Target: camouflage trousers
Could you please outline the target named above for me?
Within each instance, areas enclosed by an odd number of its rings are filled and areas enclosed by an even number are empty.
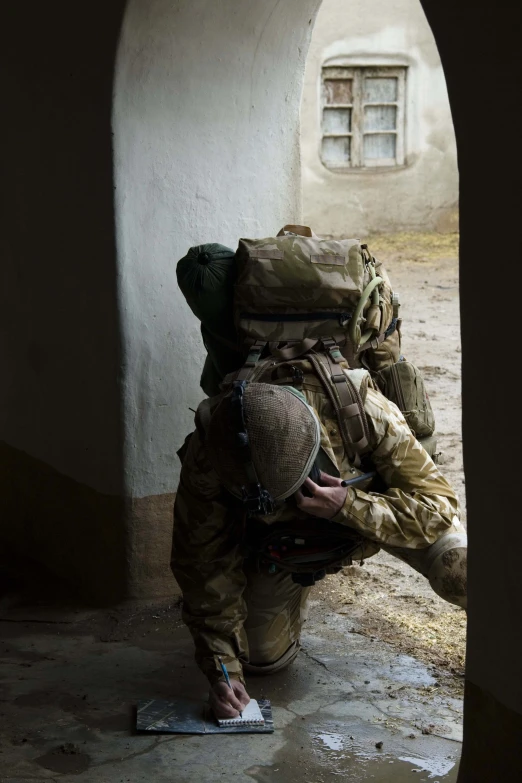
[[[293,661],[299,652],[301,631],[307,617],[311,587],[303,587],[293,582],[291,574],[281,570],[270,574],[267,565],[248,560],[244,566],[248,584],[244,593],[248,614],[243,627],[244,649],[248,649],[248,659],[242,659],[243,670],[248,674],[271,674],[284,668]],[[458,529],[453,528],[432,545],[421,549],[410,549],[383,547],[385,551],[402,560],[428,579],[434,591],[446,601],[466,609],[466,596],[467,536],[460,525]],[[374,546],[372,554],[376,554],[380,547]]]
[[[300,650],[300,636],[303,625],[307,619],[310,587],[303,587],[293,582],[291,574],[281,571],[269,573],[267,564],[258,564],[254,559],[245,562],[245,574],[247,578],[247,586],[243,596],[246,602],[248,614],[243,627],[248,655],[248,660],[242,660],[243,670],[248,674],[270,674],[285,667],[294,660]]]

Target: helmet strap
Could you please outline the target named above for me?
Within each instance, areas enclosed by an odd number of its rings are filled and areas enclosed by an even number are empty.
[[[244,414],[244,393],[248,381],[240,380],[233,382],[231,400],[231,410],[232,424],[236,437],[237,448],[248,480],[248,485],[241,486],[242,501],[247,515],[270,515],[274,513],[274,502],[272,496],[260,483],[252,458],[252,454]]]

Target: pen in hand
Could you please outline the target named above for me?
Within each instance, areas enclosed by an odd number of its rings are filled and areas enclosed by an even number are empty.
[[[217,656],[224,676],[226,681],[227,685],[233,690],[228,673],[227,669],[220,656]],[[242,719],[242,711],[239,711],[239,714]]]
[[[362,474],[354,478],[341,481],[341,487],[347,487],[361,482],[367,480],[376,476],[376,471],[370,471],[370,472]]]

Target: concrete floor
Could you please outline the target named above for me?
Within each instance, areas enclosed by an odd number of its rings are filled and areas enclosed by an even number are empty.
[[[133,733],[133,706],[140,699],[188,696],[204,700],[207,685],[193,663],[191,639],[180,621],[178,605],[127,607],[107,612],[5,604],[0,614],[0,783],[59,781],[85,783],[208,783],[228,778],[241,783],[283,781],[287,783],[322,783],[342,779],[348,783],[370,780],[380,783],[411,780],[445,783],[456,780],[461,738],[461,703],[430,668],[380,642],[357,634],[349,618],[329,612],[318,602],[312,609],[300,656],[285,673],[248,682],[251,696],[272,699],[276,730],[273,735],[138,736]]]

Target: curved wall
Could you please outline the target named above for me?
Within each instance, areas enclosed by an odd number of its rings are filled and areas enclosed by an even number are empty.
[[[192,411],[203,396],[198,384],[204,355],[197,322],[176,286],[175,265],[191,245],[216,241],[235,248],[239,237],[269,235],[300,216],[299,108],[306,50],[319,0],[303,0],[259,2],[251,0],[182,0],[178,2],[130,0],[124,22],[116,68],[114,114],[117,229],[125,351],[126,484],[128,494],[140,497],[174,491],[180,467],[175,452],[193,425]]]
[[[176,284],[175,263],[193,245],[212,241],[235,247],[241,236],[273,235],[284,223],[299,221],[300,209],[299,109],[306,52],[319,0],[303,0],[259,2],[255,0],[178,0],[129,1],[123,25],[115,73],[113,122],[115,153],[115,193],[120,305],[123,333],[123,400],[125,420],[125,487],[129,511],[127,523],[131,595],[164,593],[175,589],[169,567],[172,526],[172,505],[180,471],[176,451],[193,427],[193,410],[203,396],[199,382],[204,356],[198,325]]]

